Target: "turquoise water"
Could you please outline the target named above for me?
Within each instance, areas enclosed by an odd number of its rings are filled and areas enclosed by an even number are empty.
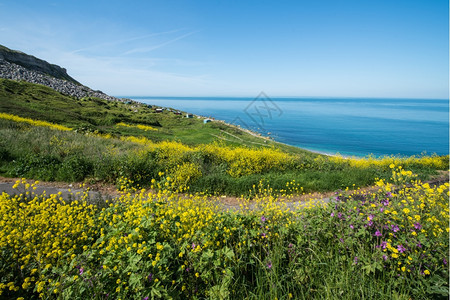
[[[422,153],[444,155],[449,153],[449,100],[413,99],[303,98],[267,98],[264,94],[257,98],[179,97],[130,97],[144,103],[173,108],[221,120],[271,136],[277,141],[306,149],[333,154],[364,156],[371,154],[378,156],[383,155],[417,155]]]

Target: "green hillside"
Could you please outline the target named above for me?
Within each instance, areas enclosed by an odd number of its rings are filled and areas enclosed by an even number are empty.
[[[329,157],[271,141],[224,123],[215,121],[204,124],[201,118],[186,118],[184,113],[178,115],[168,108],[159,113],[146,105],[132,101],[126,103],[92,98],[77,99],[63,95],[47,87],[29,83],[0,79],[0,113],[6,113],[0,120],[0,174],[12,177],[23,177],[51,181],[79,181],[112,183],[121,186],[149,187],[152,178],[162,183],[166,180],[160,174],[176,178],[173,188],[185,188],[189,186],[192,191],[231,195],[249,194],[262,181],[268,183],[281,194],[332,191],[349,187],[357,188],[372,185],[376,178],[390,178],[390,164],[401,165],[419,174],[421,179],[428,179],[439,171],[448,169],[448,157],[432,157],[347,159],[340,157]],[[54,130],[50,127],[36,126],[36,121],[44,121],[69,127],[70,131]],[[295,189],[288,190],[285,185],[290,182],[295,182]],[[15,117],[29,118],[28,122]]]
[[[191,145],[221,140],[228,144],[246,144],[251,145],[255,143],[271,145],[276,143],[253,136],[226,124],[215,122],[204,124],[202,119],[189,119],[185,117],[185,113],[178,115],[167,110],[157,113],[146,105],[134,102],[131,104],[109,101],[97,98],[89,98],[77,99],[63,95],[45,86],[24,82],[18,82],[6,79],[0,79],[0,112],[5,112],[23,117],[47,121],[67,126],[82,131],[97,131],[101,133],[108,133],[116,136],[125,135],[142,135],[155,141],[170,140],[176,140]],[[114,126],[120,122],[149,125],[159,129],[155,131],[146,131],[136,130],[129,128]],[[282,147],[290,151],[299,152],[295,147]],[[230,133],[226,135],[223,131]]]

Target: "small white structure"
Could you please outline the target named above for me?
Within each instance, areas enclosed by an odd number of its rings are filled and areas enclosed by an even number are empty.
[[[204,124],[208,123],[212,121],[211,119],[204,119],[203,122]]]
[[[193,118],[193,114],[191,114],[187,113],[186,116],[186,118]]]

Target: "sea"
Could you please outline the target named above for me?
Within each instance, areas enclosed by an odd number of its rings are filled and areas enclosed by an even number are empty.
[[[327,154],[362,157],[370,155],[378,157],[383,156],[439,155],[449,155],[449,101],[444,99],[399,99],[377,98],[320,98],[270,97],[262,93],[255,97],[128,97],[134,100],[151,105],[166,107],[234,124],[270,137],[279,142],[313,151]]]

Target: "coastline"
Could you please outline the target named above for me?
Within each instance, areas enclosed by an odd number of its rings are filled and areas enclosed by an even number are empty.
[[[448,155],[448,102],[443,101],[382,99],[377,100],[337,98],[333,99],[285,98],[271,98],[280,109],[274,112],[270,103],[255,104],[254,99],[249,97],[149,97],[141,96],[133,99],[149,104],[172,107],[200,115],[211,117],[241,126],[240,130],[250,130],[258,136],[268,136],[278,142],[311,152],[324,155],[361,158],[371,156],[381,157],[390,156],[402,157],[430,155]]]
[[[240,131],[251,135],[257,138],[262,139],[265,143],[268,141],[278,144],[286,146],[293,147],[309,152],[327,156],[330,157],[340,157],[346,159],[352,158],[350,156],[346,156],[339,154],[335,154],[324,152],[324,151],[308,149],[292,145],[278,141],[273,138],[268,136],[264,136],[264,135],[258,132],[243,128],[241,126],[229,123],[223,120],[216,119],[212,117],[206,117],[201,115],[193,114],[196,118],[201,119],[210,119],[211,121],[221,123],[225,125]],[[146,105],[148,104],[138,101],[140,100],[133,99],[132,101],[136,102],[142,105]],[[163,108],[169,109],[169,107],[160,106]],[[186,111],[182,111],[184,113],[190,113]],[[259,144],[262,145],[267,146],[269,145],[263,144]]]
[[[307,147],[303,147],[296,144],[290,144],[276,140],[273,136],[269,136],[262,133],[245,128],[238,125],[232,124],[225,121],[222,118],[226,117],[227,112],[229,115],[231,109],[226,108],[224,112],[222,107],[218,112],[219,119],[210,116],[208,117],[204,116],[214,111],[214,105],[195,102],[191,103],[191,102],[170,103],[172,98],[181,101],[185,99],[191,101],[195,100],[199,97],[132,97],[126,96],[143,105],[154,105],[160,107],[170,108],[177,107],[176,110],[187,112],[190,112],[189,108],[192,104],[192,109],[198,113],[192,114],[198,118],[209,119],[215,122],[219,122],[240,131],[258,138],[264,143],[263,145],[269,141],[285,146],[292,147],[305,151],[331,157],[338,157],[346,159],[363,159],[369,157],[376,157],[380,158],[390,156],[401,157],[405,157],[429,155],[448,155],[446,152],[433,150],[433,147],[436,148],[437,144],[430,144],[430,150],[423,150],[420,148],[414,146],[409,149],[399,148],[402,144],[400,143],[392,149],[388,147],[377,149],[375,144],[375,153],[358,152],[358,145],[351,149],[347,146],[349,153],[342,154],[340,151],[332,151],[320,149],[312,149]],[[403,144],[411,140],[412,136],[410,134],[407,136],[398,137],[397,141],[404,141]],[[243,101],[244,98],[235,98],[230,99],[226,98],[225,100],[230,100]],[[204,101],[211,98],[201,97],[198,101]],[[160,98],[167,98],[169,103],[164,102],[162,102]],[[323,139],[314,143],[327,142]],[[368,132],[369,136],[373,136],[374,132]],[[380,134],[381,130],[374,133],[376,134]],[[365,142],[372,139],[365,138]],[[212,103],[214,103],[215,99],[211,99]],[[156,103],[151,101],[156,99]],[[333,134],[331,138],[333,141]],[[304,136],[308,139],[307,135]],[[303,135],[298,136],[302,137]]]

